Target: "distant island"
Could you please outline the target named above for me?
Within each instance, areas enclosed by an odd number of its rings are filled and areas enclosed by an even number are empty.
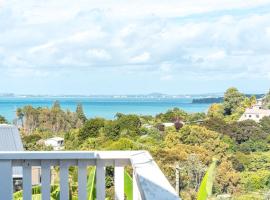
[[[221,103],[225,100],[224,99],[223,97],[205,97],[201,98],[194,98],[192,101],[193,104],[208,104],[217,103]],[[259,99],[263,97],[265,95],[263,94],[245,94],[245,96],[251,98],[249,97],[254,96],[257,98],[255,99]]]

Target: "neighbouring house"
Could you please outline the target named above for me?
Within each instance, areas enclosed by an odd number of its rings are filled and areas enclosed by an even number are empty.
[[[20,134],[17,127],[13,125],[4,124],[0,124],[0,151],[24,151],[24,150]],[[13,179],[14,191],[18,191],[18,190],[22,189],[22,180],[23,174],[22,167],[13,167]],[[40,182],[41,172],[40,167],[32,167],[32,185],[36,185],[40,184]]]
[[[54,138],[49,138],[44,141],[44,143],[46,146],[50,146],[55,150],[60,150],[64,149],[64,138],[58,137],[52,137]]]
[[[244,113],[240,118],[239,121],[240,121],[249,120],[247,119],[253,120],[257,122],[258,122],[264,117],[270,117],[270,109],[264,109],[263,106],[263,99],[258,99],[255,105],[250,108],[247,108]]]

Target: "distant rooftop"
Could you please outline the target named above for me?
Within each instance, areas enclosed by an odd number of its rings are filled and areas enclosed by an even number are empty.
[[[22,151],[24,150],[20,134],[16,126],[12,125],[4,124],[0,124],[0,152],[3,151]],[[13,177],[22,177],[22,168],[20,167],[14,167],[13,170]]]

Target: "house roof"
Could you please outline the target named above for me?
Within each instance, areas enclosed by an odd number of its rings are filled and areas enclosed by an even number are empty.
[[[49,138],[44,141],[46,141],[50,140],[59,141],[63,141],[64,139],[65,138],[57,137],[52,137],[54,138]]]
[[[1,124],[0,125],[0,151],[24,151],[23,146],[19,131],[18,131],[17,127],[13,125]],[[14,167],[13,170],[13,177],[22,177],[22,168],[20,167]]]
[[[270,110],[268,109],[259,109],[255,107],[253,108],[246,109],[245,113],[243,114],[257,114],[266,115],[270,115]]]

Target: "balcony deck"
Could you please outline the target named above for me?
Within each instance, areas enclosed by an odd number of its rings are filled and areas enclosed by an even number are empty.
[[[12,171],[13,167],[21,166],[23,169],[23,199],[28,200],[32,199],[31,168],[34,166],[41,166],[41,177],[42,199],[45,200],[50,200],[50,174],[51,166],[60,166],[60,200],[67,200],[69,197],[69,187],[68,170],[69,166],[78,166],[78,194],[79,200],[87,200],[87,169],[86,171],[87,166],[96,166],[96,194],[97,200],[104,200],[106,195],[105,192],[105,166],[114,166],[114,170],[115,200],[124,200],[124,167],[130,165],[133,167],[133,200],[178,200],[180,199],[173,188],[155,162],[150,154],[146,151],[76,151],[38,152],[14,151],[12,152],[0,152],[0,199],[11,200],[13,194]]]

